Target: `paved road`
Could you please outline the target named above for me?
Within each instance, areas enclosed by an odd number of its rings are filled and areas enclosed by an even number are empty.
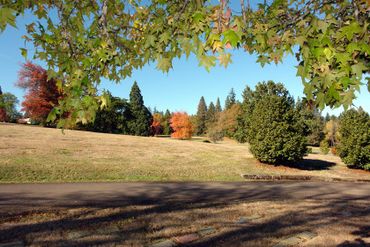
[[[86,205],[90,204],[106,206],[117,204],[121,205],[135,203],[153,203],[188,202],[194,203],[203,202],[226,202],[240,200],[296,199],[333,200],[353,200],[357,199],[370,201],[370,183],[328,182],[243,182],[221,183],[216,183],[77,183],[55,184],[0,184],[0,211],[12,205],[25,205],[29,206],[46,205],[59,205],[63,206],[74,205]]]

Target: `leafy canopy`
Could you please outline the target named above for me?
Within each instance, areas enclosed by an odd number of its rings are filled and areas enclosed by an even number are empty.
[[[343,0],[339,1],[323,0],[314,1],[300,0],[285,0],[261,1],[255,9],[241,1],[240,10],[231,11],[229,0],[222,0],[217,5],[213,1],[197,0],[171,1],[159,0],[151,0],[143,2],[139,0],[101,0],[83,1],[61,0],[57,1],[41,0],[37,1],[23,0],[16,1],[0,0],[0,33],[9,25],[15,26],[17,16],[29,9],[39,21],[27,25],[28,34],[22,37],[35,46],[34,58],[42,60],[48,65],[48,76],[58,81],[58,85],[66,95],[51,115],[68,113],[68,121],[84,122],[93,120],[98,106],[106,104],[106,95],[98,96],[96,88],[102,77],[117,82],[130,76],[134,69],[138,69],[150,62],[156,62],[158,69],[166,72],[171,69],[173,59],[193,54],[199,59],[199,64],[209,70],[218,62],[225,67],[232,61],[228,48],[237,48],[258,56],[258,61],[262,66],[268,63],[280,63],[287,54],[295,54],[298,61],[297,74],[301,77],[307,99],[312,103],[322,108],[326,106],[336,107],[342,105],[346,107],[350,106],[360,88],[364,73],[369,72],[369,56],[370,52],[369,39],[368,0]],[[21,53],[27,58],[27,50],[21,47]],[[56,12],[57,16],[50,16],[51,12]],[[60,125],[64,125],[65,121],[60,121]],[[367,84],[370,91],[369,78]]]

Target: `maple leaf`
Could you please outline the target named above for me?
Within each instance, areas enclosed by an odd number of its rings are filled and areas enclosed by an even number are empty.
[[[232,62],[231,58],[231,54],[229,53],[225,53],[221,54],[218,58],[218,59],[220,63],[221,66],[222,64],[225,68],[229,65],[228,64]]]

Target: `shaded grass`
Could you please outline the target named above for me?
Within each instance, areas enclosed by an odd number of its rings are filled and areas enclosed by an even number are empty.
[[[198,137],[188,141],[175,140],[168,138],[140,137],[66,130],[64,135],[60,130],[40,127],[9,124],[0,124],[0,182],[62,182],[95,181],[242,181],[241,174],[266,174],[275,175],[288,174],[305,175],[359,177],[368,177],[369,173],[347,169],[336,156],[313,154],[307,157],[315,160],[326,159],[336,165],[322,171],[315,171],[316,162],[310,162],[311,171],[304,170],[299,164],[295,167],[279,167],[261,164],[255,160],[250,153],[246,144],[239,144],[229,140],[216,144],[202,142],[202,138]]]

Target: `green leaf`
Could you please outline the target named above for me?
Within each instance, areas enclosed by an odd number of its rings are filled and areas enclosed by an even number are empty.
[[[216,62],[215,63],[216,58],[213,56],[202,55],[198,57],[199,59],[199,65],[205,67],[208,72],[210,71],[210,68],[215,66]]]
[[[358,22],[354,21],[350,24],[350,25],[342,27],[339,31],[341,33],[341,37],[346,36],[349,41],[351,41],[354,35],[354,34],[359,33],[363,30],[362,29]]]
[[[154,35],[148,35],[147,37],[146,35],[145,48],[149,48],[150,46],[154,47],[155,45],[156,39]]]
[[[334,55],[334,54],[331,50],[330,48],[325,48],[324,51],[323,51],[327,59],[330,60]]]
[[[163,72],[168,72],[171,67],[172,69],[172,60],[168,58],[164,57],[160,57],[159,59],[158,57],[157,69],[161,70]]]
[[[344,64],[344,66],[348,64],[348,63],[351,59],[351,58],[348,53],[336,53],[335,56],[338,62],[340,62],[343,66]]]
[[[181,46],[185,53],[187,58],[189,57],[190,53],[192,50],[192,45],[189,39],[188,38],[184,38],[181,42]]]
[[[357,64],[351,66],[351,68],[353,72],[356,76],[357,78],[361,78],[363,73],[363,71],[367,71],[369,69],[361,62]]]
[[[303,46],[303,45],[306,40],[307,39],[303,36],[298,36],[297,38],[296,36],[295,42],[301,46]]]
[[[15,17],[14,12],[15,14],[15,10],[8,8],[0,7],[0,32],[4,31],[7,25],[12,25],[10,26],[16,27]]]
[[[225,44],[230,43],[233,47],[237,47],[238,43],[239,43],[240,39],[239,35],[233,30],[232,29],[228,29],[222,33],[224,37],[223,42]]]
[[[21,54],[27,61],[27,49],[23,48],[20,48],[21,52]]]
[[[160,40],[158,40],[162,43],[167,44],[169,41],[171,37],[171,34],[170,36],[169,32],[165,32],[160,36]]]

